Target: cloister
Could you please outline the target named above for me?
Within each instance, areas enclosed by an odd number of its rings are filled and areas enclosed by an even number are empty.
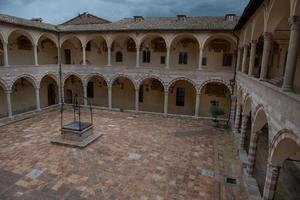
[[[138,16],[111,23],[99,19],[95,16],[84,13],[60,25],[53,25],[34,20],[27,20],[4,15],[0,15],[0,125],[14,122],[27,117],[40,114],[57,108],[62,104],[72,104],[74,94],[90,99],[94,109],[98,110],[127,112],[136,114],[153,114],[163,117],[179,117],[179,119],[210,120],[212,116],[209,109],[210,105],[216,105],[224,109],[225,114],[221,118],[223,122],[228,122],[237,145],[244,185],[250,199],[297,199],[300,195],[300,125],[300,46],[300,0],[250,0],[241,17],[231,14],[221,17],[190,17],[183,15],[167,18],[146,18]],[[98,20],[97,24],[75,24],[73,21],[91,18]],[[82,100],[81,104],[88,106],[87,100]],[[60,81],[59,64],[62,70]]]

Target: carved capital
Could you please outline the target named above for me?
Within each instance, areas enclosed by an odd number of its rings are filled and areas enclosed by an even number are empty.
[[[289,22],[291,26],[291,30],[300,30],[300,16],[293,16],[289,18]]]

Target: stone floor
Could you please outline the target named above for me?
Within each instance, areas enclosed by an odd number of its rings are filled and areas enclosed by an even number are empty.
[[[95,111],[94,118],[95,130],[104,133],[102,137],[84,149],[77,149],[51,144],[50,140],[59,133],[60,126],[59,113],[55,111],[5,126],[0,127],[1,138],[0,143],[0,199],[44,199],[106,199],[110,200],[135,199],[173,200],[212,199],[248,199],[242,182],[241,173],[241,166],[238,160],[236,150],[232,136],[224,130],[211,127],[208,122],[197,121],[146,115],[137,115],[126,113],[111,113],[103,111]],[[225,177],[236,178],[237,184],[225,183]],[[72,113],[67,111],[65,123],[71,121]]]

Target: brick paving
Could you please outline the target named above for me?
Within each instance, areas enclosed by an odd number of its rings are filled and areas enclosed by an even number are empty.
[[[119,199],[164,200],[223,199],[247,199],[247,195],[243,186],[241,176],[241,167],[236,154],[236,150],[232,136],[224,130],[211,127],[208,122],[146,115],[136,115],[128,113],[113,113],[102,111],[94,111],[94,130],[103,133],[102,137],[83,150],[51,144],[50,140],[59,134],[60,125],[58,112],[54,111],[6,126],[0,127],[1,138],[0,143],[0,199],[73,199],[106,199],[110,200]],[[225,183],[225,177],[237,178],[237,185]],[[66,112],[66,122],[72,119],[72,112]],[[214,172],[213,176],[206,176],[202,171]]]

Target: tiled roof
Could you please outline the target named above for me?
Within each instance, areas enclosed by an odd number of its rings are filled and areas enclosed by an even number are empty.
[[[86,23],[88,24],[81,24],[86,20],[81,20],[80,23],[74,18],[65,23],[61,25],[53,25],[41,22],[34,21],[10,16],[6,15],[0,14],[0,22],[3,22],[18,25],[48,30],[55,31],[65,32],[78,31],[148,31],[154,30],[169,31],[167,30],[176,31],[185,31],[192,30],[190,31],[213,30],[233,30],[235,26],[238,21],[239,17],[234,16],[232,20],[226,20],[225,17],[188,17],[184,20],[180,20],[176,17],[151,17],[136,21],[134,18],[126,18],[114,23],[109,23],[105,19],[106,23],[98,24]],[[72,23],[79,23],[78,25]]]
[[[93,24],[98,24],[111,23],[110,21],[100,18],[94,15],[90,14],[86,12],[83,13],[67,21],[60,25],[76,25]]]

